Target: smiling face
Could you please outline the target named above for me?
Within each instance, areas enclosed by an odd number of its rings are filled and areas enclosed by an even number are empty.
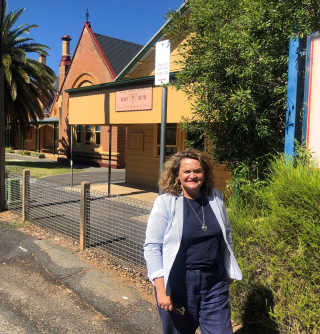
[[[179,178],[184,196],[187,198],[195,199],[201,195],[200,190],[202,185],[204,181],[204,172],[202,167],[199,161],[195,159],[187,158],[183,158],[180,163],[178,178]]]

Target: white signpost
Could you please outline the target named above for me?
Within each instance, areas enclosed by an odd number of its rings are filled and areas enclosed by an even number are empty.
[[[157,86],[169,83],[170,63],[170,40],[165,40],[156,43],[155,69],[155,85]]]

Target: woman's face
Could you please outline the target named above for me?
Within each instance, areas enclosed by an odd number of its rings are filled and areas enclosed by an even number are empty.
[[[195,159],[187,158],[183,158],[180,163],[180,165],[178,177],[180,181],[183,192],[185,197],[190,198],[196,198],[200,196],[200,190],[202,185],[204,181],[204,172],[202,167],[199,161]]]

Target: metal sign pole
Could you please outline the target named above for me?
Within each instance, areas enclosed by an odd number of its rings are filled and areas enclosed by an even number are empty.
[[[162,97],[161,116],[161,128],[160,147],[160,175],[162,172],[165,159],[166,131],[167,111],[167,86],[162,86]]]

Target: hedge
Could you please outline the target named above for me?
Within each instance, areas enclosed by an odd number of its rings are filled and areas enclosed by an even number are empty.
[[[313,334],[320,333],[320,313],[319,309],[320,301],[320,171],[313,167],[299,162],[296,164],[282,159],[278,159],[272,163],[270,177],[264,186],[249,183],[243,185],[243,194],[240,189],[237,198],[231,198],[228,204],[233,233],[234,246],[244,277],[242,281],[236,283],[231,286],[231,300],[234,319],[241,320],[243,324],[242,333],[280,333],[307,333]],[[253,198],[246,200],[240,197],[244,194]],[[248,192],[248,187],[254,188]]]

